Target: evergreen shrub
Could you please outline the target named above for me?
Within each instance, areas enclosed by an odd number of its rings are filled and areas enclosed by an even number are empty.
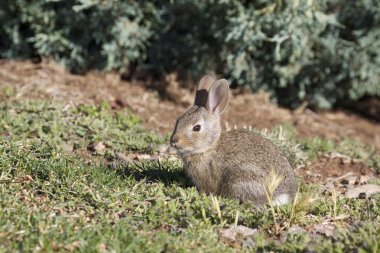
[[[0,56],[4,58],[18,58],[38,56],[52,57],[75,72],[83,72],[89,69],[116,70],[124,71],[130,67],[146,68],[164,73],[176,72],[197,79],[206,72],[214,72],[228,78],[233,85],[248,85],[254,90],[264,89],[272,94],[275,100],[284,105],[296,107],[306,100],[311,107],[327,108],[359,99],[365,95],[380,96],[380,2],[376,0],[259,0],[255,1],[233,0],[176,0],[170,1],[156,0],[152,1],[104,0],[3,0],[0,4]]]

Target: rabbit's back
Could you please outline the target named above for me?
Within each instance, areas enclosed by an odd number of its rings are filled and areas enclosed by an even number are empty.
[[[255,203],[263,204],[267,201],[265,193],[265,184],[271,171],[273,171],[279,176],[284,177],[274,195],[279,196],[283,194],[289,199],[293,198],[297,188],[293,169],[287,159],[275,145],[265,138],[253,132],[244,129],[240,129],[222,133],[218,144],[215,149],[215,157],[216,166],[221,168],[223,172],[223,176],[221,180],[220,194],[235,197],[244,200],[254,200]]]
[[[287,159],[277,147],[269,140],[251,131],[244,129],[238,129],[225,132],[223,132],[216,148],[216,152],[220,155],[219,159],[222,164],[232,164],[244,167],[245,164],[254,164],[263,169],[272,169],[281,171],[282,169],[290,170],[291,167]]]

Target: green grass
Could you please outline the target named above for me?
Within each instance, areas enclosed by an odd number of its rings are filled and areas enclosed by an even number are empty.
[[[153,152],[156,144],[161,143],[165,140],[153,133],[149,133],[141,127],[140,119],[132,114],[127,110],[119,112],[110,112],[107,102],[99,106],[89,105],[82,105],[77,107],[73,107],[69,105],[64,106],[58,104],[43,102],[27,102],[19,104],[10,104],[8,103],[0,104],[0,125],[3,135],[11,137],[14,139],[31,139],[36,138],[50,143],[59,145],[66,150],[79,152],[90,145],[101,142],[107,147],[101,155],[114,156],[115,152],[134,151],[149,153]]]
[[[374,146],[369,146],[354,140],[349,139],[345,139],[339,142],[335,142],[325,138],[317,137],[307,138],[299,140],[296,137],[296,130],[288,124],[276,126],[269,132],[258,132],[269,139],[278,146],[281,150],[288,158],[291,163],[296,166],[317,158],[318,155],[329,153],[336,152],[349,157],[363,161],[369,166],[380,172],[380,154]]]
[[[56,251],[103,252],[203,252],[266,251],[300,252],[308,250],[322,252],[343,252],[357,250],[375,252],[380,250],[380,196],[365,200],[341,198],[337,200],[337,215],[346,215],[344,219],[332,221],[334,205],[331,196],[323,196],[317,192],[318,198],[311,204],[305,202],[298,204],[291,223],[307,229],[328,219],[340,229],[331,237],[303,232],[286,234],[293,206],[289,205],[276,209],[276,218],[283,231],[277,232],[273,230],[273,218],[269,208],[258,209],[249,203],[241,204],[235,200],[218,198],[221,214],[220,218],[210,196],[198,193],[195,188],[190,186],[182,170],[182,162],[165,160],[157,161],[141,161],[127,164],[114,158],[116,152],[154,153],[157,148],[165,139],[146,131],[140,127],[140,120],[127,111],[115,113],[109,110],[106,106],[83,106],[70,108],[50,103],[31,102],[20,104],[0,104],[0,252],[51,252]],[[227,243],[220,235],[220,230],[234,224],[237,210],[239,213],[238,224],[258,229],[258,234],[246,239],[240,239],[234,244]],[[106,152],[99,154],[87,150],[87,145],[101,140],[107,144]],[[305,196],[316,190],[310,186],[301,185],[301,194]],[[85,159],[78,150],[86,151],[91,155]],[[282,149],[288,145],[284,138]],[[309,152],[300,148],[300,152]]]
[[[380,153],[372,146],[368,146],[356,141],[349,139],[345,139],[339,142],[338,143],[328,139],[318,137],[314,137],[301,140],[302,150],[306,155],[308,160],[311,160],[317,157],[319,154],[336,152],[346,156],[364,161],[368,166],[373,168],[380,172]]]

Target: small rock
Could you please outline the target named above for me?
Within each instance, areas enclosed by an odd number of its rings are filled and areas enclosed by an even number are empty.
[[[370,178],[370,177],[366,175],[362,175],[359,177],[358,184],[363,185],[363,184],[367,184]]]
[[[249,237],[254,235],[258,233],[258,230],[256,229],[249,228],[245,226],[241,225],[235,227],[234,226],[226,229],[222,229],[220,232],[220,234],[221,238],[231,242],[234,242],[240,239],[244,239],[247,237]]]
[[[358,198],[361,199],[366,199],[367,195],[365,192],[361,192],[360,194],[359,192]]]
[[[253,229],[242,225],[238,225],[235,229],[236,233],[241,237],[245,237],[243,238],[250,236],[254,235],[254,234],[258,233],[258,230],[257,229]]]
[[[358,179],[358,177],[356,176],[349,176],[341,180],[341,184],[348,185],[352,185],[356,184],[356,183]]]
[[[370,184],[366,184],[352,189],[349,189],[346,193],[346,197],[349,198],[355,198],[359,197],[359,194],[364,193],[366,194],[366,197],[372,195],[376,193],[380,193],[380,185]]]
[[[92,144],[87,147],[88,150],[93,152],[97,152],[99,154],[104,154],[105,149],[106,151],[106,147],[105,144],[102,142],[98,142],[93,144]]]
[[[95,143],[94,147],[95,151],[99,153],[103,153],[105,151],[106,147],[104,143],[102,142],[97,142],[99,143]]]
[[[136,160],[152,160],[152,156],[148,154],[140,154],[136,156],[135,159]]]
[[[289,228],[287,233],[289,234],[290,233],[305,233],[306,231],[306,230],[298,225],[294,225]]]
[[[321,186],[322,190],[325,191],[330,191],[334,186],[335,185],[331,182],[327,182],[326,184]]]
[[[116,157],[117,159],[123,161],[121,162],[129,163],[133,162],[133,158],[132,160],[131,158],[127,156],[122,153],[116,153]]]
[[[324,235],[328,237],[334,236],[333,235],[335,228],[333,225],[329,224],[325,224],[321,223],[323,224],[318,224],[314,225],[313,233],[316,234]]]
[[[220,235],[221,239],[228,240],[226,241],[232,242],[236,241],[235,235],[236,236],[235,232],[231,229],[223,229],[220,231]]]

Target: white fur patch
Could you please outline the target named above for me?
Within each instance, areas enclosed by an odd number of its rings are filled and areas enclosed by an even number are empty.
[[[276,197],[276,198],[273,202],[274,205],[278,205],[278,206],[282,205],[287,204],[290,202],[290,196],[287,194],[281,194]]]

